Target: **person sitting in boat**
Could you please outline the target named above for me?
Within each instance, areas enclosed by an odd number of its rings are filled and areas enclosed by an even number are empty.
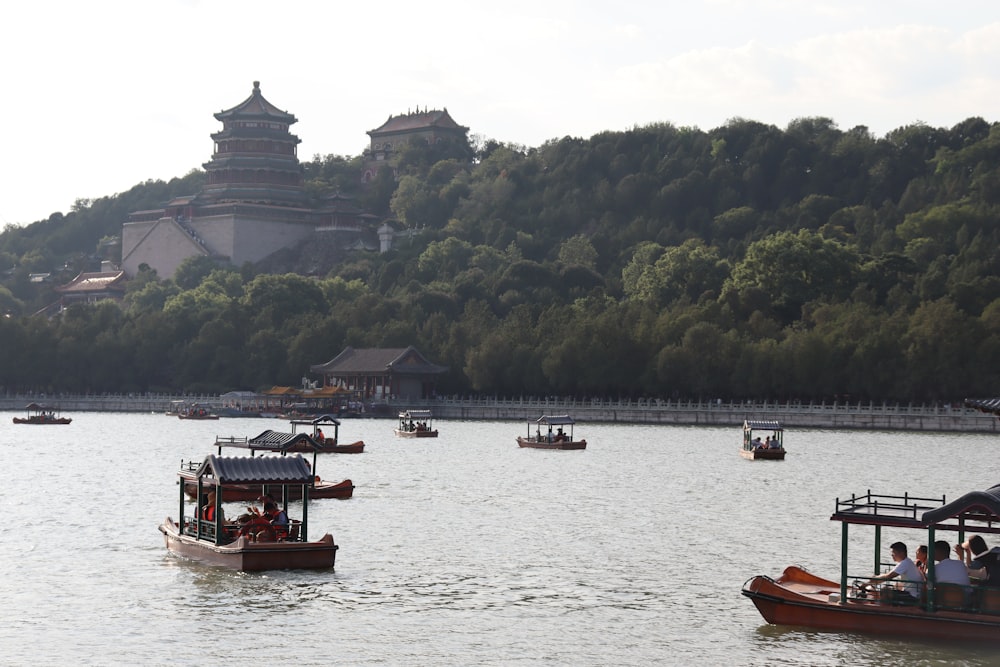
[[[216,510],[218,511],[218,516],[224,525],[226,522],[224,511],[221,506],[216,508],[216,493],[213,489],[206,494],[206,504],[201,508],[200,517],[203,521],[215,522],[216,518]]]
[[[288,528],[289,522],[288,517],[285,511],[277,506],[274,502],[265,503],[264,510],[264,515],[274,529],[275,537],[280,540],[288,538]]]
[[[771,438],[769,444],[768,448],[773,449],[780,449],[781,445],[776,435],[775,437]]]
[[[1000,546],[989,549],[984,539],[978,534],[954,548],[959,560],[965,564],[971,577],[991,587],[1000,587]]]
[[[325,436],[321,428],[317,427],[316,432],[315,439],[317,443],[321,444],[321,445],[325,443]]]
[[[764,449],[764,444],[761,440],[760,436],[758,436],[752,440],[751,443],[753,449]]]
[[[964,563],[958,560],[949,557],[951,550],[947,541],[939,540],[934,543],[934,555],[936,563],[934,570],[935,581],[941,583],[954,584],[965,587],[970,585],[969,575]]]
[[[925,580],[927,576],[927,567],[928,551],[926,545],[921,545],[917,547],[914,559],[916,566]]]
[[[555,437],[555,442],[562,442],[568,439],[561,427],[557,429],[557,433]]]
[[[891,556],[896,566],[889,572],[881,575],[877,575],[870,578],[871,583],[886,582],[896,578],[902,583],[902,588],[894,592],[896,602],[911,603],[920,601],[923,578],[913,561],[908,557],[906,543],[896,542],[890,545]]]

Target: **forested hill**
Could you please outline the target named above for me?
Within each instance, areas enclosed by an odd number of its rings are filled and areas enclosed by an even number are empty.
[[[0,265],[10,266],[0,297],[0,379],[6,388],[62,391],[227,390],[296,383],[310,365],[327,361],[344,347],[413,346],[451,370],[439,385],[440,392],[512,395],[568,395],[945,401],[1000,391],[1000,126],[973,117],[947,130],[916,123],[875,138],[864,126],[843,131],[827,118],[804,118],[783,129],[739,118],[709,132],[664,124],[549,142],[534,149],[487,140],[473,147],[410,148],[404,153],[399,182],[380,180],[360,191],[361,159],[321,155],[305,165],[309,192],[317,197],[334,190],[353,195],[369,209],[419,232],[388,254],[358,255],[321,276],[261,273],[253,266],[219,269],[200,261],[188,262],[170,282],[146,272],[131,283],[125,304],[71,309],[54,320],[27,316],[54,296],[26,279],[28,273],[65,265],[67,281],[104,238],[118,234],[128,211],[156,207],[172,195],[196,192],[204,175],[197,171],[168,183],[150,182],[24,228],[8,227],[0,237]]]

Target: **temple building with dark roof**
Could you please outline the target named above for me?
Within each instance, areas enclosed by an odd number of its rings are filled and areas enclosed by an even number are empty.
[[[410,346],[405,348],[374,348],[356,349],[349,346],[328,362],[310,366],[310,373],[323,376],[323,386],[333,386],[349,390],[364,399],[384,399],[393,398],[423,399],[433,397],[436,378],[446,372],[449,368],[429,362],[416,348]]]
[[[417,141],[429,144],[455,140],[466,142],[469,128],[460,125],[451,117],[446,108],[439,110],[426,109],[390,117],[380,127],[366,132],[370,137],[370,145],[365,154],[365,172],[363,178],[365,182],[372,180],[382,168],[393,168],[395,177],[395,158],[403,145]]]
[[[210,160],[204,163],[206,183],[197,194],[176,198],[157,209],[132,212],[122,229],[121,266],[128,276],[135,276],[143,264],[155,269],[160,278],[171,278],[180,264],[189,257],[202,256],[237,266],[259,262],[281,250],[333,238],[341,249],[379,250],[378,221],[351,203],[348,197],[334,195],[314,206],[305,190],[297,149],[300,139],[290,131],[298,118],[268,101],[255,80],[250,96],[236,106],[213,114],[223,128],[211,136],[215,148]],[[456,124],[446,111],[427,111],[390,118],[381,127],[368,133],[372,137],[371,160],[389,165],[400,142],[417,140],[433,143],[448,137],[465,137],[468,129]]]

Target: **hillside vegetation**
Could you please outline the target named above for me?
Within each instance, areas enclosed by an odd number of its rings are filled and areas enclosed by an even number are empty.
[[[9,227],[0,236],[0,266],[11,266],[0,293],[0,380],[7,390],[67,391],[228,390],[297,383],[311,364],[326,362],[345,347],[417,347],[431,360],[451,367],[438,391],[463,394],[768,398],[928,401],[996,394],[1000,386],[1000,126],[973,117],[947,130],[915,123],[876,138],[864,126],[842,131],[828,118],[802,118],[782,128],[737,118],[711,131],[661,124],[581,138],[567,137],[533,148],[495,142],[405,150],[399,181],[383,178],[360,190],[361,158],[318,156],[304,166],[311,195],[340,191],[415,233],[389,253],[353,255],[315,276],[262,272],[260,266],[226,267],[192,259],[169,281],[147,271],[131,282],[125,303],[72,308],[53,320],[29,315],[56,298],[49,287],[28,282],[29,273],[65,267],[55,283],[66,282],[91,261],[102,239],[118,235],[129,211],[159,206],[171,196],[197,192],[204,174],[196,171],[168,183],[148,182],[23,228]]]

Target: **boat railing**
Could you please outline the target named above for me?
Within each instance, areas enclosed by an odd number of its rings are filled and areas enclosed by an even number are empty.
[[[982,614],[1000,615],[1000,587],[989,586],[976,582],[965,585],[896,579],[869,585],[872,575],[848,575],[848,581],[853,583],[849,588],[848,600],[854,602],[888,604],[899,606],[918,605],[928,610],[953,611]],[[903,592],[906,583],[919,584],[921,595],[919,600]]]
[[[248,442],[248,437],[226,436],[218,436],[217,434],[215,442],[216,446],[235,445],[246,445]]]
[[[945,504],[945,495],[938,498],[923,498],[905,494],[901,496],[874,494],[869,490],[865,495],[853,495],[847,500],[836,499],[835,515],[853,515],[880,516],[916,520],[925,512],[938,506]]]

